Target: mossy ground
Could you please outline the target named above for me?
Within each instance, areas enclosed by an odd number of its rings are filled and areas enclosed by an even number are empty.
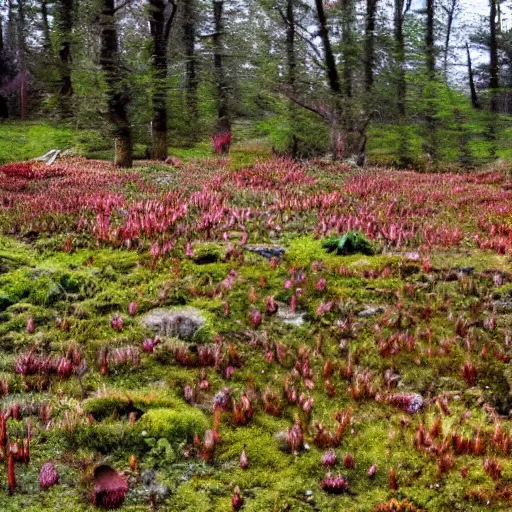
[[[31,462],[15,466],[18,484],[15,494],[8,497],[5,471],[0,472],[0,509],[8,511],[92,510],[88,497],[91,485],[91,467],[105,462],[128,475],[131,485],[123,510],[151,511],[147,490],[140,482],[140,472],[155,467],[159,480],[171,488],[171,495],[160,506],[161,511],[230,511],[233,488],[239,485],[248,511],[370,511],[378,504],[397,496],[429,511],[511,510],[512,459],[491,442],[498,415],[504,431],[510,431],[512,375],[509,369],[509,320],[507,314],[494,314],[491,302],[509,295],[511,265],[508,257],[471,249],[433,250],[430,270],[404,253],[340,256],[327,253],[313,233],[315,225],[291,225],[274,240],[285,248],[285,257],[275,266],[253,252],[231,260],[222,241],[195,246],[195,257],[186,257],[181,246],[168,258],[153,262],[144,251],[109,248],[89,242],[66,253],[61,248],[66,235],[44,235],[32,240],[0,234],[0,375],[9,381],[9,393],[1,399],[3,411],[15,404],[46,403],[52,408],[47,426],[36,415],[30,418],[32,426]],[[212,327],[191,343],[231,345],[241,359],[229,380],[223,369],[205,368],[208,389],[199,390],[192,406],[184,400],[184,385],[199,387],[201,368],[178,365],[171,347],[188,344],[175,339],[163,340],[154,353],[142,354],[140,365],[113,365],[107,375],[101,375],[98,354],[102,347],[141,346],[145,337],[152,336],[137,320],[150,309],[190,305],[203,311]],[[210,464],[188,453],[195,433],[201,436],[212,424],[212,396],[227,385],[237,401],[243,392],[250,393],[255,414],[246,426],[234,426],[231,411],[222,414],[214,460]],[[78,347],[90,368],[81,379],[23,377],[12,370],[18,355],[31,349],[63,355],[70,346]],[[327,470],[319,463],[323,451],[315,445],[316,421],[334,432],[337,411],[350,411],[352,420],[336,450],[338,463],[333,472],[341,472],[350,484],[350,492],[334,497],[319,488]],[[423,423],[429,430],[438,419],[441,423],[439,438],[450,440],[455,432],[472,439],[479,432],[486,440],[485,454],[457,454],[449,447],[454,463],[447,472],[439,472],[437,455],[414,447],[416,432]],[[265,312],[265,296],[289,304],[297,293],[297,310],[306,314],[303,326],[288,325],[268,314],[257,328],[249,322],[251,307]],[[295,454],[281,450],[274,434],[288,429],[299,416],[308,448]],[[418,414],[408,414],[386,402],[387,393],[421,393],[426,404]],[[282,386],[287,379],[315,402],[309,419],[298,405],[287,404]],[[60,484],[46,492],[39,491],[38,470],[46,460],[53,460],[60,471]],[[265,412],[260,397],[267,388],[277,393],[283,411],[276,417]],[[502,466],[502,477],[495,482],[482,466],[486,457],[496,457]],[[292,368],[307,353],[313,387]],[[387,351],[384,345],[394,335],[411,336],[415,343]],[[461,366],[470,358],[478,372],[473,383],[464,380]],[[334,396],[328,394],[324,375],[325,361],[331,361]],[[305,279],[293,288],[283,286],[300,269]],[[390,490],[388,474],[391,467],[397,472],[398,490]],[[121,330],[113,330],[110,319],[117,313],[125,320]],[[11,436],[23,431],[23,423],[8,420]],[[342,460],[347,453],[355,457],[355,468],[345,470]],[[374,316],[358,316],[361,311],[375,305],[383,309]],[[245,446],[249,462],[247,470],[239,467],[239,456]],[[218,291],[231,270],[237,271],[231,286]],[[276,342],[288,351],[282,362],[276,361]],[[393,385],[385,382],[387,369],[399,376]],[[139,305],[135,316],[128,315],[128,304],[135,300]],[[26,332],[29,316],[35,320],[35,332]],[[157,175],[160,170],[143,168],[140,175]],[[457,267],[474,267],[470,275],[461,275]],[[366,475],[371,464],[378,466],[373,479]],[[137,456],[137,469],[129,469],[130,456]],[[320,279],[326,279],[325,289],[317,287]],[[504,277],[501,283],[494,282],[496,273]],[[318,308],[330,302],[333,306],[323,311]]]

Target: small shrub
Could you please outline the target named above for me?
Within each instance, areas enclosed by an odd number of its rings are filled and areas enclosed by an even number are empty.
[[[372,243],[361,233],[354,231],[350,231],[339,237],[334,237],[326,239],[322,244],[325,249],[330,253],[334,252],[338,255],[349,255],[359,253],[366,255],[374,255],[376,251]]]

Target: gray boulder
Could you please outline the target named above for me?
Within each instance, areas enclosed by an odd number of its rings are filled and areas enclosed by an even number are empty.
[[[202,327],[206,324],[206,320],[202,314],[198,309],[190,307],[178,308],[169,309],[159,308],[150,311],[142,317],[140,321],[143,326],[152,330],[162,336],[175,337],[185,340],[191,340]]]

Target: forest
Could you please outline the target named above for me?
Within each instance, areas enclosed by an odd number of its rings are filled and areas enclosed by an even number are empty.
[[[0,510],[33,512],[110,510],[190,512],[454,512],[506,511],[512,509],[512,30],[512,3],[503,0],[0,0]]]

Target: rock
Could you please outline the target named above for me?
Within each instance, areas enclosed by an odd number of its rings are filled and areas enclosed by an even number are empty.
[[[155,484],[156,482],[156,471],[153,469],[147,469],[142,472],[141,477],[141,481],[145,486],[149,487]]]
[[[157,502],[162,502],[168,498],[171,494],[170,487],[163,483],[153,483],[149,488],[149,493]]]
[[[276,304],[278,304],[278,309],[276,315],[276,317],[284,323],[298,327],[304,324],[306,320],[306,312],[292,312],[288,305],[280,302]]]
[[[375,306],[373,307],[369,307],[359,312],[358,315],[360,317],[369,317],[374,316],[378,314],[380,314],[384,312],[384,308],[380,306]]]
[[[274,439],[276,440],[278,447],[281,451],[288,451],[289,447],[288,448],[287,437],[287,431],[279,431],[274,434]]]
[[[512,301],[504,300],[496,300],[492,302],[493,308],[497,313],[512,313]]]
[[[451,270],[457,273],[460,277],[472,275],[475,269],[474,267],[453,267]]]
[[[274,258],[274,257],[279,259],[284,255],[285,251],[283,247],[275,245],[269,246],[271,245],[246,245],[242,247],[246,250],[257,254],[268,259]]]
[[[202,314],[198,309],[190,307],[183,307],[185,308],[165,309],[161,308],[152,310],[143,316],[140,321],[143,326],[152,330],[163,336],[176,337],[185,340],[191,340],[199,330],[206,324],[206,320]]]

